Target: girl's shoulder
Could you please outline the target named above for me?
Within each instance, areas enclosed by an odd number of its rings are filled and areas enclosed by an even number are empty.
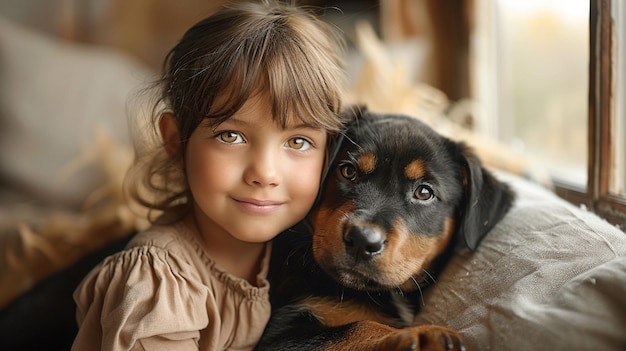
[[[184,256],[190,250],[194,250],[197,245],[193,239],[192,235],[182,222],[165,225],[154,225],[147,229],[136,234],[134,238],[127,244],[126,250],[131,250],[137,248],[143,248],[146,250],[164,251],[175,254]]]
[[[177,280],[184,279],[187,284],[193,284],[204,285],[203,280],[197,270],[197,266],[192,258],[194,254],[195,244],[184,232],[184,228],[180,224],[154,226],[135,235],[123,250],[107,257],[86,276],[82,284],[94,284],[91,288],[97,290],[99,286],[108,286],[118,283],[127,286],[140,283],[144,283],[143,280],[156,279],[163,284],[171,283],[174,287],[179,284]]]
[[[101,342],[114,343],[125,338],[131,338],[133,342],[157,334],[165,328],[173,335],[179,332],[189,337],[189,330],[196,331],[205,328],[208,322],[206,303],[210,289],[189,260],[184,240],[179,240],[176,236],[176,226],[171,227],[155,227],[139,234],[131,240],[126,249],[108,257],[92,270],[83,280],[74,292],[74,298],[77,308],[77,319],[80,326],[87,326],[80,339],[91,339],[110,338]],[[120,335],[99,335],[100,327],[93,328],[94,325],[120,326],[116,330]],[[175,327],[168,324],[173,311],[177,311]],[[197,338],[196,332],[193,337]],[[82,341],[88,343],[92,341]]]

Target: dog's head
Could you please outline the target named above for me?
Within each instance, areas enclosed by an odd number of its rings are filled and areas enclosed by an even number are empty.
[[[359,290],[416,289],[436,260],[460,240],[473,250],[487,232],[505,215],[513,200],[512,191],[483,168],[480,162],[467,147],[442,136],[417,119],[405,116],[380,114],[360,110],[355,116],[330,167],[318,207],[311,213],[311,222],[314,228],[313,243],[314,258],[325,271],[341,284]]]

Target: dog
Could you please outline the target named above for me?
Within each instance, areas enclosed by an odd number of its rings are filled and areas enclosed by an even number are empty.
[[[270,267],[272,316],[255,350],[464,350],[459,333],[442,326],[413,324],[424,288],[435,281],[437,275],[458,246],[474,250],[485,235],[504,217],[514,200],[514,194],[507,185],[499,181],[487,170],[467,146],[444,137],[417,119],[403,115],[375,113],[361,108],[349,109],[352,120],[339,144],[320,193],[320,198],[309,216],[310,231],[302,228],[284,233],[275,239]]]

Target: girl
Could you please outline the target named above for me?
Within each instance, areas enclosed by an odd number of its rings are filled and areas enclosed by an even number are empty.
[[[314,203],[325,164],[327,145],[344,123],[339,116],[343,78],[341,37],[312,14],[302,9],[276,2],[233,3],[192,27],[167,56],[159,86],[162,92],[155,108],[153,125],[157,126],[162,141],[159,153],[154,155],[137,162],[129,184],[134,199],[161,214],[149,229],[135,236],[124,251],[107,258],[86,277],[75,292],[79,330],[72,350],[251,350],[262,333],[270,313],[267,274],[271,239],[303,219]],[[137,181],[138,168],[145,176]]]

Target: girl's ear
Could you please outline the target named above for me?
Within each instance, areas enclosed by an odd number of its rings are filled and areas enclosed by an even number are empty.
[[[180,138],[177,127],[175,117],[172,113],[167,112],[162,114],[159,123],[159,128],[161,136],[163,140],[165,149],[169,156],[173,156],[179,151],[181,144]]]

